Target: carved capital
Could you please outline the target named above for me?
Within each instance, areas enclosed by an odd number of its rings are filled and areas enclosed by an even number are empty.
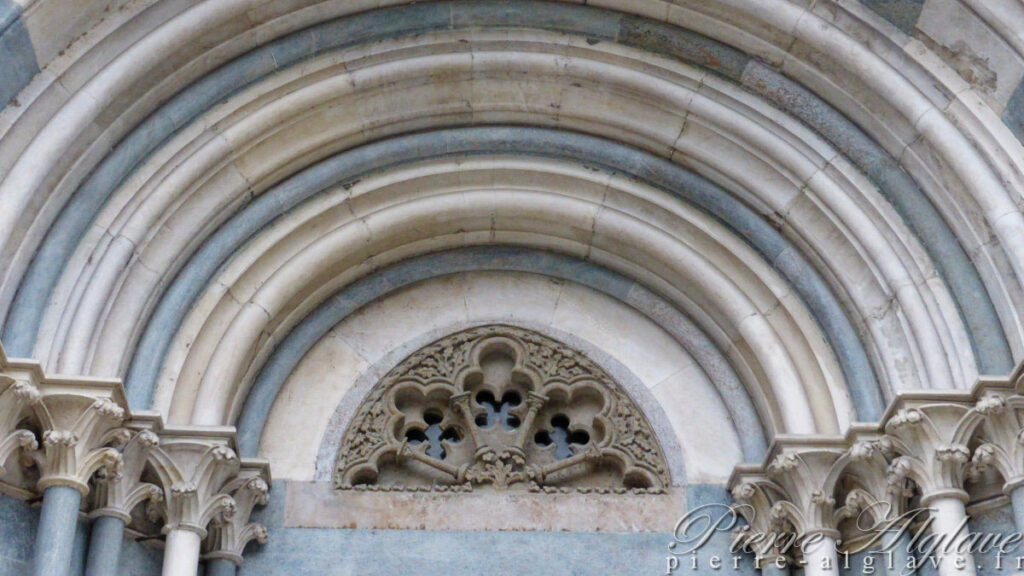
[[[886,429],[894,431],[915,427],[921,425],[924,420],[924,415],[919,409],[902,409],[896,412],[886,424]]]
[[[970,458],[970,450],[964,445],[958,444],[936,447],[936,457],[941,462],[954,465],[965,464]]]
[[[0,374],[0,477],[6,476],[10,470],[17,466],[25,455],[30,454],[39,449],[39,440],[33,432],[19,428],[24,417],[31,414],[41,398],[41,394],[36,386],[27,381]]]
[[[177,529],[193,531],[206,538],[208,526],[214,519],[231,517],[237,507],[237,502],[224,490],[237,476],[240,466],[239,457],[229,445],[231,438],[229,433],[194,435],[185,431],[165,431],[158,446],[148,448],[151,452],[150,459],[161,480],[164,492],[164,505],[160,512],[165,518],[164,533]]]
[[[38,388],[28,381],[22,380],[15,380],[11,385],[11,389],[15,397],[23,404],[27,406],[32,406],[37,405],[40,401],[42,396]]]
[[[967,464],[971,457],[966,444],[979,421],[976,405],[956,402],[932,402],[916,401],[918,405],[913,405],[897,410],[885,425],[885,429],[891,439],[895,452],[899,454],[899,471],[903,478],[909,478],[919,486],[925,501],[934,495],[958,494],[962,499],[966,497],[963,487],[967,474]],[[982,403],[984,410],[995,410],[996,401],[988,400]]]
[[[895,494],[901,494],[905,489],[905,480],[910,476],[912,467],[912,460],[908,457],[898,457],[892,461],[888,468],[886,476],[890,493]]]
[[[32,432],[25,430],[16,430],[9,433],[4,438],[0,438],[0,476],[6,475],[7,471],[3,465],[17,452],[29,453],[38,450],[38,443],[35,436]]]
[[[1006,401],[1004,397],[996,394],[989,394],[978,400],[975,405],[975,410],[980,414],[984,416],[992,416],[1000,413],[1006,408]]]
[[[209,533],[204,543],[204,558],[211,559],[218,558],[227,559],[237,564],[241,564],[243,551],[248,543],[254,541],[264,545],[268,538],[268,532],[264,526],[250,521],[254,507],[266,505],[269,498],[269,485],[267,481],[265,467],[244,465],[239,475],[224,488],[224,492],[230,495],[236,504],[229,514],[221,514],[213,519],[209,528]]]
[[[835,524],[837,525],[842,521],[848,519],[856,518],[858,514],[865,510],[874,503],[874,499],[870,497],[867,493],[861,490],[853,490],[847,496],[843,506],[836,510],[835,515]]]
[[[1024,481],[1024,429],[1021,424],[1024,403],[1018,395],[1006,398],[992,394],[978,401],[975,411],[983,416],[980,428],[982,441],[971,460],[968,473],[972,479],[977,479],[982,471],[991,469],[996,470],[1005,480],[1004,490],[1010,490]]]
[[[41,450],[33,456],[40,471],[40,479],[37,486],[40,492],[51,486],[61,485],[75,488],[85,496],[89,494],[89,480],[100,468],[105,468],[110,475],[119,475],[123,457],[117,447],[125,442],[128,434],[121,426],[126,416],[126,410],[107,396],[94,397],[87,391],[76,390],[71,392],[59,386],[47,387],[42,388],[42,397],[35,408],[43,428]],[[101,388],[95,392],[100,393],[105,391]]]
[[[759,560],[775,559],[780,553],[773,545],[775,540],[763,537],[768,534],[787,532],[793,527],[788,519],[787,504],[781,501],[786,496],[781,492],[781,488],[766,477],[755,472],[751,472],[737,477],[738,483],[733,486],[731,491],[736,504],[733,508],[746,520],[747,525],[734,532],[733,545],[735,550],[744,550],[754,553]]]
[[[769,473],[778,476],[795,471],[800,466],[800,460],[797,454],[793,453],[779,455],[771,461],[767,468]]]
[[[872,459],[878,451],[876,442],[872,441],[866,441],[862,440],[854,443],[849,450],[849,455],[852,462],[866,462]]]
[[[752,501],[756,494],[757,490],[754,484],[750,482],[743,482],[732,490],[732,497],[738,502],[742,502],[746,503]]]
[[[151,505],[158,505],[164,501],[164,491],[156,485],[142,481],[142,476],[152,449],[159,445],[159,437],[150,430],[144,429],[131,433],[127,430],[129,438],[121,447],[121,465],[116,469],[101,468],[97,473],[91,499],[91,517],[104,516],[116,516],[129,523],[132,510],[146,501]]]
[[[768,514],[774,524],[786,523],[798,534],[823,533],[834,537],[838,535],[837,525],[834,477],[833,470],[847,453],[847,448],[834,441],[808,444],[796,439],[789,439],[777,443],[774,455],[766,466],[767,479],[759,479],[756,474],[748,478],[740,477],[741,482],[734,487],[734,497],[742,503],[751,505],[758,514],[764,514],[766,505]]]

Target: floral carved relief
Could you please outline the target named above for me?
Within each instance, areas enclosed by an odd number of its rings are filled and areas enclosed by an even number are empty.
[[[525,489],[533,492],[664,493],[670,481],[663,453],[647,419],[620,385],[583,354],[548,337],[516,327],[495,325],[466,330],[443,338],[410,355],[375,386],[358,409],[342,439],[336,461],[334,480],[337,488],[349,490],[456,491]]]

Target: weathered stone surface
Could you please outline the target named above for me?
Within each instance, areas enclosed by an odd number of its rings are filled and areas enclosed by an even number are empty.
[[[476,490],[471,493],[421,492],[409,491],[338,491],[328,482],[288,482],[287,505],[285,523],[286,528],[487,531],[578,532],[634,533],[639,532],[670,533],[686,510],[686,487],[674,487],[665,494],[653,495],[621,494],[610,491],[603,493],[537,493]]]
[[[416,351],[392,370],[371,390],[346,431],[338,451],[334,485],[345,490],[379,489],[473,491],[477,486],[500,490],[519,488],[533,492],[611,490],[641,494],[664,492],[672,482],[657,438],[647,420],[619,384],[579,351],[534,332],[508,325],[489,325],[457,332]]]
[[[1024,527],[1019,397],[1005,379],[1024,355],[1024,8],[1018,0],[438,0],[0,0],[0,328],[7,351],[37,362],[0,360],[0,480],[4,492],[28,501],[53,493],[34,556],[80,566],[89,515],[125,521],[129,534],[168,548],[168,572],[192,575],[203,556],[226,574],[266,535],[252,510],[266,499],[270,465],[287,478],[329,487],[335,463],[360,456],[344,430],[367,423],[359,411],[366,394],[410,353],[464,330],[498,324],[536,332],[582,353],[630,398],[544,383],[535,396],[475,385],[462,397],[422,381],[398,393],[384,430],[363,427],[388,441],[373,483],[340,481],[353,506],[306,502],[304,516],[328,507],[340,523],[359,507],[385,526],[413,527],[423,508],[441,510],[447,530],[307,529],[268,521],[271,538],[251,573],[310,572],[532,573],[661,572],[665,567],[662,534],[587,534],[587,524],[625,529],[631,517],[653,526],[658,498],[729,502],[720,485],[733,468],[751,475],[736,495],[770,509],[770,519],[790,532],[848,537],[851,516],[873,501],[906,508],[916,493],[936,506],[934,531],[944,533],[967,515],[1006,532],[1004,500]],[[163,413],[161,443],[187,429],[192,447],[137,447],[141,409]],[[619,406],[648,424],[615,438]],[[483,503],[491,495],[531,511],[487,515]],[[146,552],[129,546],[125,572],[150,570]],[[514,519],[523,535],[466,530]],[[477,362],[491,385],[509,359]],[[22,552],[0,546],[0,556],[24,573]],[[448,492],[393,492],[401,482]],[[459,514],[459,502],[474,502],[472,518]],[[372,562],[403,545],[397,561]],[[578,513],[576,497],[601,502]],[[543,404],[527,424],[527,400]],[[604,562],[578,552],[593,545]]]

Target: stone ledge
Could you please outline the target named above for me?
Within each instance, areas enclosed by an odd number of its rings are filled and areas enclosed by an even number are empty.
[[[291,528],[464,530],[481,531],[557,531],[627,533],[648,532],[671,532],[687,508],[684,488],[674,486],[666,495],[609,494],[538,494],[526,492],[421,493],[417,492],[360,492],[336,490],[330,482],[287,482],[285,526]]]

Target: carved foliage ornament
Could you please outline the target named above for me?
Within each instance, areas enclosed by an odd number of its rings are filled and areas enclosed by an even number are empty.
[[[375,386],[356,413],[343,438],[336,460],[334,480],[337,488],[358,490],[469,491],[476,489],[526,489],[537,492],[660,493],[670,484],[663,452],[646,418],[617,383],[579,352],[549,338],[520,328],[499,325],[474,328],[448,336],[412,354]]]

